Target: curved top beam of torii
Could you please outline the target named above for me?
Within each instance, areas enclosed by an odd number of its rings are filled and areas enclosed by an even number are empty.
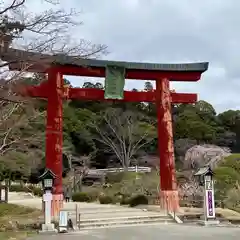
[[[105,77],[105,70],[106,66],[111,65],[123,67],[126,69],[126,79],[147,80],[155,80],[165,78],[167,78],[171,81],[198,81],[200,78],[202,73],[208,69],[208,62],[196,63],[172,64],[145,63],[137,62],[109,61],[105,60],[87,59],[82,59],[78,57],[74,57],[63,54],[55,55],[43,54],[10,48],[5,49],[0,46],[0,58],[4,61],[9,62],[9,66],[10,70],[19,70],[24,69],[29,72],[47,72],[49,68],[53,68],[65,75],[85,76],[92,77]]]

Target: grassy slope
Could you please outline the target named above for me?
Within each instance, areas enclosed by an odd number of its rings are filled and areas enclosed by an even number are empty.
[[[27,237],[31,236],[31,233],[25,232],[0,232],[0,239],[3,240],[26,240],[27,238]]]
[[[19,240],[26,239],[29,234],[31,234],[26,231],[18,231],[16,227],[16,222],[21,224],[22,225],[34,222],[36,222],[41,214],[41,211],[32,208],[21,206],[20,206],[13,204],[7,204],[1,203],[0,206],[0,240],[15,239]]]

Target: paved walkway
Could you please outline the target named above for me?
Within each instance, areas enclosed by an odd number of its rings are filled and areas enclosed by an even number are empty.
[[[76,214],[76,204],[78,209],[78,213],[81,213],[81,220],[93,219],[100,218],[106,218],[131,216],[135,216],[158,215],[166,215],[166,212],[148,212],[144,211],[141,209],[129,208],[117,205],[93,203],[89,203],[83,202],[79,203],[71,202],[67,202],[69,203],[64,203],[64,209],[69,211],[70,217],[73,221],[74,222],[75,222]],[[17,196],[16,197],[13,193],[11,199],[9,199],[9,203],[12,203],[25,206],[32,207],[40,209],[42,208],[42,199],[40,198],[31,198],[21,199],[22,195],[21,197]]]
[[[75,240],[79,239],[84,240],[97,240],[101,239],[106,240],[135,240],[144,239],[157,240],[161,239],[174,240],[222,240],[235,240],[239,239],[240,235],[240,228],[229,228],[211,227],[207,227],[179,225],[168,225],[158,224],[160,225],[148,226],[136,226],[116,228],[102,229],[97,230],[85,231],[79,233],[67,234],[63,234],[52,236],[43,236],[39,235],[34,238],[29,238],[32,240]]]

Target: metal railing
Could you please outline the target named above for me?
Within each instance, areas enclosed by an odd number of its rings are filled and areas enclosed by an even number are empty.
[[[123,172],[127,170],[124,168],[107,168],[105,169],[89,169],[89,170],[88,174],[92,174],[105,173],[112,173]],[[151,168],[149,167],[143,167],[137,166],[139,167],[128,167],[127,171],[130,172],[151,172]]]

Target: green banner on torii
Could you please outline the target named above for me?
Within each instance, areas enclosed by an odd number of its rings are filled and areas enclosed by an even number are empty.
[[[124,98],[124,94],[125,76],[125,69],[124,67],[114,66],[111,65],[106,67],[105,82],[105,91],[104,98],[107,99],[116,99],[120,100]]]

